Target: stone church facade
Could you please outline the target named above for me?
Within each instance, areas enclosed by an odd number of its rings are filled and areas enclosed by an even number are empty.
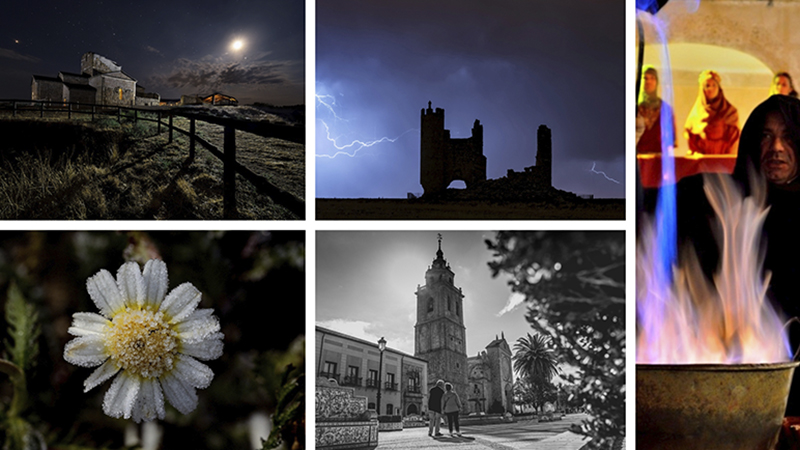
[[[89,51],[81,57],[81,74],[60,71],[57,78],[33,75],[31,100],[46,100],[60,102],[73,102],[102,105],[125,106],[158,106],[161,97],[157,94],[145,92],[143,87],[137,84],[137,80],[125,73],[117,63],[105,57]]]
[[[428,390],[440,379],[452,383],[462,402],[463,414],[485,412],[498,401],[505,411],[513,411],[513,377],[511,361],[511,351],[503,336],[492,341],[481,354],[468,358],[466,354],[466,330],[463,319],[463,291],[453,283],[455,275],[443,254],[440,237],[436,257],[425,273],[425,285],[417,287],[417,321],[415,327],[415,357],[428,361]]]

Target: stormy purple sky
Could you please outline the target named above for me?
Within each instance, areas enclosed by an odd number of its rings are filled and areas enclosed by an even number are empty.
[[[625,131],[624,110],[625,88],[625,2],[614,0],[495,0],[448,0],[432,2],[427,0],[325,0],[316,3],[316,197],[405,197],[407,192],[422,193],[419,181],[420,111],[431,100],[434,108],[445,108],[445,126],[454,138],[468,138],[475,118],[484,125],[484,151],[489,179],[503,177],[509,168],[518,171],[535,164],[537,127],[545,123],[552,131],[554,187],[576,193],[615,198],[625,198]],[[356,140],[366,144],[385,138],[373,145],[348,145]]]
[[[304,1],[261,0],[191,1],[140,0],[135,2],[121,1],[31,1],[4,1],[0,24],[0,98],[30,98],[32,74],[56,77],[59,71],[79,73],[81,54],[91,51],[105,56],[121,65],[123,70],[151,92],[159,92],[163,98],[179,98],[181,94],[199,94],[219,91],[236,97],[243,103],[263,102],[279,105],[304,104],[305,36]],[[242,39],[243,47],[237,51],[230,49],[236,39]]]

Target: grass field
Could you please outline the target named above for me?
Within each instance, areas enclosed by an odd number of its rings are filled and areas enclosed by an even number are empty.
[[[32,117],[32,112],[13,118],[8,115],[0,117],[0,133],[7,137],[0,144],[0,219],[223,219],[222,186],[223,163],[198,144],[194,160],[188,160],[189,148],[188,138],[175,132],[173,143],[168,143],[165,126],[159,135],[155,124],[141,121],[134,124],[123,119],[122,125],[110,117],[90,122],[81,117],[71,120]],[[280,188],[303,200],[305,191],[305,154],[303,145],[265,138],[237,131],[237,161]],[[249,220],[298,219],[296,215],[257,192],[255,187],[237,174],[237,219]],[[197,121],[197,134],[222,149],[222,127]],[[188,119],[176,118],[175,125],[188,130]]]

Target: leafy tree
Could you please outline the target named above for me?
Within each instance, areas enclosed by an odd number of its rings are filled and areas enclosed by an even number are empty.
[[[590,445],[594,448],[609,448],[625,435],[625,239],[624,232],[601,231],[597,232],[498,232],[494,240],[487,241],[488,248],[494,252],[494,260],[488,263],[494,276],[507,273],[512,291],[524,295],[529,309],[526,317],[534,330],[550,337],[559,356],[566,363],[578,368],[576,395],[592,418],[583,423],[579,431],[593,438]]]

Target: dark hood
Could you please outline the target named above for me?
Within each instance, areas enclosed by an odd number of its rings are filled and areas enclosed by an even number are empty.
[[[773,95],[756,107],[749,116],[742,130],[736,163],[732,176],[743,185],[749,194],[749,184],[748,171],[750,166],[756,170],[760,169],[761,143],[766,116],[773,111],[778,111],[783,116],[797,161],[797,152],[800,147],[800,99],[782,95]],[[771,185],[769,191],[776,190],[800,191],[800,177],[787,185],[783,186]]]

